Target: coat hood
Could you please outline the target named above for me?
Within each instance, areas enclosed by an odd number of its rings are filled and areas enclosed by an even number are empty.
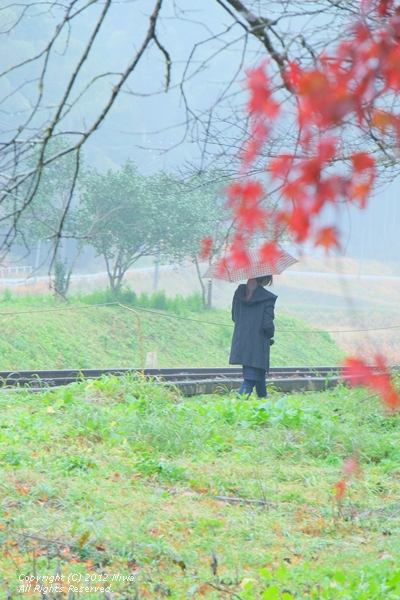
[[[275,302],[278,296],[274,294],[259,284],[253,294],[252,298],[248,301],[246,301],[246,284],[241,284],[238,288],[239,297],[242,302],[247,305],[251,305],[260,302],[264,302],[267,300]]]

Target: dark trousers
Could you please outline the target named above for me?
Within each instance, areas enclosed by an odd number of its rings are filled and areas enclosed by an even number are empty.
[[[256,387],[257,394],[259,398],[267,398],[266,382],[264,378],[264,380],[254,380],[245,378],[238,392],[239,395],[247,395],[249,396],[252,392],[254,387]]]

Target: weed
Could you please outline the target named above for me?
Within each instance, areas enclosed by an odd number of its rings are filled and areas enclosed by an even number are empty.
[[[142,454],[140,459],[135,466],[135,470],[145,476],[154,478],[155,475],[159,480],[163,480],[170,483],[181,482],[187,480],[185,470],[177,465],[163,458],[155,459],[149,454]]]
[[[17,594],[18,573],[78,573],[82,576],[120,573],[127,577],[134,572],[134,581],[113,581],[111,593],[116,600],[129,597],[156,598],[167,590],[173,600],[204,595],[212,599],[227,596],[250,600],[297,599],[395,600],[399,595],[400,520],[399,516],[398,417],[391,419],[381,409],[378,399],[367,397],[364,390],[340,388],[320,393],[274,395],[266,399],[237,400],[233,395],[184,398],[137,375],[119,378],[105,377],[97,382],[78,381],[68,388],[31,394],[2,392],[0,396],[0,499],[2,510],[0,517],[0,569],[8,581],[12,598]],[[362,471],[350,483],[339,511],[333,495],[345,459],[356,448]]]
[[[7,289],[4,289],[3,294],[2,301],[6,303],[11,302],[13,299],[13,295],[10,289],[9,288],[5,288]]]
[[[65,456],[55,460],[57,468],[63,475],[68,475],[74,472],[87,473],[91,469],[95,469],[97,465],[92,458],[88,458],[83,456],[76,455],[72,456]]]

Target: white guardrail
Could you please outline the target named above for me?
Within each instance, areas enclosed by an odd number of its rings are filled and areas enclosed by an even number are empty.
[[[29,265],[24,267],[8,267],[0,268],[0,286],[4,288],[20,286],[33,285],[41,281],[49,281],[49,276],[35,276],[34,269]],[[317,272],[306,272],[289,270],[282,274],[283,277],[304,277],[325,278],[350,279],[388,281],[400,281],[400,276],[381,276],[357,274],[345,274]],[[108,277],[108,273],[105,271],[89,274],[73,274],[70,281],[91,280]],[[141,273],[152,273],[154,270],[154,266],[128,270],[126,274]],[[179,265],[160,265],[158,270],[177,270],[183,267]],[[22,272],[26,273],[26,277],[3,277],[6,272],[10,274]]]
[[[0,286],[5,287],[11,287],[33,285],[41,281],[49,281],[49,276],[35,276],[33,267],[9,267],[7,268],[0,268]],[[108,272],[104,271],[90,274],[74,274],[70,277],[71,281],[87,280],[91,280],[99,278],[108,278]],[[19,272],[14,269],[26,269],[27,276],[23,277],[3,277],[3,271],[6,271],[10,269],[13,270],[8,272]],[[127,271],[127,274],[138,273],[152,273],[154,270],[154,266],[136,269],[131,269]],[[160,265],[158,270],[176,270],[181,267],[174,265]]]

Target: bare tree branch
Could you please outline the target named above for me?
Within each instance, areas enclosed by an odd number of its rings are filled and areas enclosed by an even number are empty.
[[[216,0],[232,17],[236,18],[237,23],[241,25],[250,33],[259,39],[268,52],[271,57],[276,63],[282,75],[284,75],[286,67],[284,58],[276,50],[273,46],[267,31],[268,28],[276,22],[271,20],[258,17],[239,0]],[[245,21],[249,24],[249,28],[245,26],[241,20],[237,17],[235,17],[234,13],[226,6],[225,2],[232,6]]]

